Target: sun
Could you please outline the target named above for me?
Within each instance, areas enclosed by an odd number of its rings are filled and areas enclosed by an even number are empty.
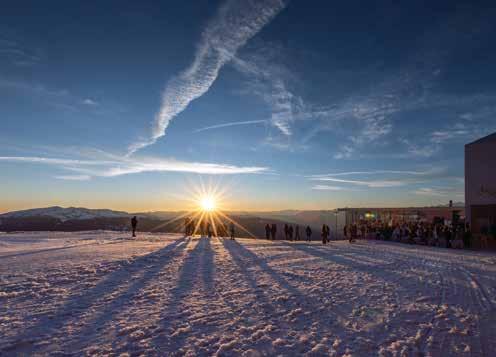
[[[210,196],[205,196],[201,198],[200,203],[201,208],[203,211],[207,211],[210,212],[215,210],[217,205],[216,206],[216,201],[214,197]]]

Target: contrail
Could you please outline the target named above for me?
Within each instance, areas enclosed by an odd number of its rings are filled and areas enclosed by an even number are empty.
[[[141,157],[139,158],[124,158],[115,161],[89,160],[80,160],[57,158],[31,157],[12,157],[0,156],[0,162],[15,162],[34,163],[54,166],[66,170],[77,173],[77,175],[59,175],[55,178],[69,180],[85,180],[95,177],[110,177],[147,172],[174,172],[193,173],[213,175],[254,174],[265,173],[269,171],[266,167],[247,166],[247,167],[225,164],[180,161],[172,159],[165,159]]]
[[[286,0],[228,0],[219,10],[215,16],[209,23],[203,33],[192,64],[185,70],[168,82],[163,92],[161,107],[155,118],[150,136],[130,145],[128,149],[128,156],[138,150],[154,143],[163,136],[171,120],[180,113],[195,99],[206,93],[218,76],[220,69],[235,56],[238,49],[245,45],[247,41],[255,35],[281,11],[286,7]]]
[[[242,125],[246,125],[263,123],[267,123],[269,121],[265,120],[253,120],[251,121],[246,121],[234,122],[219,124],[201,128],[194,130],[195,133],[213,129],[228,127]]]

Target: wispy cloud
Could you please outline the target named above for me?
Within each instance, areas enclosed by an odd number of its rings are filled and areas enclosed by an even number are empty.
[[[90,98],[87,98],[83,100],[82,103],[89,106],[97,106],[99,103],[96,101]]]
[[[91,178],[91,176],[87,175],[57,175],[59,176],[54,176],[54,178],[62,180],[77,181],[83,181],[90,180]]]
[[[304,139],[308,134],[302,134],[299,130],[306,126],[304,122],[309,122],[328,117],[329,112],[327,107],[317,105],[303,96],[299,90],[304,86],[304,80],[295,74],[287,62],[291,50],[274,43],[269,43],[258,40],[239,53],[231,62],[234,68],[247,79],[244,88],[239,91],[240,94],[254,96],[262,100],[269,112],[267,116],[267,124],[266,137],[259,143],[263,146],[269,146],[275,149],[285,151],[298,151],[307,150],[309,146]]]
[[[0,35],[0,59],[6,59],[10,63],[16,66],[31,66],[36,64],[40,62],[42,57],[41,51],[37,50],[32,50],[28,48],[24,45],[18,39],[8,38],[4,36]]]
[[[340,186],[322,185],[314,185],[312,188],[312,190],[323,190],[334,191],[338,191],[345,190],[345,188]]]
[[[361,171],[352,171],[333,173],[317,175],[312,175],[308,177],[314,178],[318,178],[332,176],[340,176],[363,175],[373,175],[390,174],[409,175],[420,176],[431,175],[434,173],[442,172],[445,170],[440,169],[433,170],[420,171],[398,170],[383,170]]]
[[[436,188],[430,187],[426,187],[422,188],[419,188],[413,192],[417,195],[426,196],[447,197],[451,197],[459,199],[464,197],[464,192],[457,188],[453,187],[444,188],[434,187]]]
[[[216,129],[235,126],[258,124],[267,123],[267,120],[253,120],[249,121],[246,121],[232,122],[213,125],[201,128],[194,130],[194,132],[200,132],[208,130]]]
[[[30,156],[0,156],[0,161],[9,162],[18,162],[35,163],[51,165],[70,166],[93,166],[110,165],[119,163],[119,161],[112,161],[90,160],[64,159],[65,158],[53,158]]]
[[[403,186],[407,184],[406,182],[399,180],[372,180],[368,181],[356,180],[352,180],[342,179],[330,177],[322,177],[318,178],[312,178],[309,180],[320,181],[327,181],[339,183],[343,183],[362,186],[366,186],[370,188],[375,188],[396,187]]]
[[[94,99],[81,97],[73,93],[66,89],[60,88],[55,88],[49,85],[39,82],[16,78],[6,78],[0,76],[0,91],[5,88],[10,93],[15,93],[24,97],[30,98],[46,105],[71,112],[84,111],[90,110],[93,113],[97,113],[97,111],[101,109],[98,102]]]
[[[114,177],[129,174],[133,174],[147,172],[179,172],[216,175],[249,174],[263,173],[268,171],[268,168],[252,166],[245,167],[232,165],[209,163],[188,162],[171,159],[161,159],[144,157],[138,158],[122,158],[118,159],[114,156],[114,160],[76,160],[72,159],[58,158],[7,156],[2,156],[0,161],[42,164],[51,165],[63,169],[77,173],[77,175],[59,175],[55,178],[70,180],[85,180],[94,177]]]
[[[341,172],[325,174],[321,174],[306,176],[311,181],[328,182],[354,186],[362,186],[370,188],[389,188],[400,187],[427,182],[437,179],[450,178],[446,173],[445,168],[440,167],[426,170],[383,170],[353,171]],[[352,176],[352,178],[344,178],[342,177]],[[380,176],[380,179],[375,177]]]
[[[192,64],[184,71],[169,81],[162,95],[162,105],[156,117],[150,136],[134,143],[129,146],[129,153],[133,153],[142,148],[154,143],[163,136],[171,120],[184,110],[191,102],[206,93],[217,78],[221,68],[234,57],[239,48],[245,45],[247,41],[255,35],[277,15],[286,5],[284,0],[268,0],[264,1],[248,0],[228,0],[219,10],[214,18],[208,24],[203,34]]]

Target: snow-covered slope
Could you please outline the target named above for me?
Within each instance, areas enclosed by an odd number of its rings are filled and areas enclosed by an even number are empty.
[[[489,252],[478,252],[415,246],[382,242],[333,242],[327,246],[316,243],[214,238],[182,237],[178,235],[141,234],[137,240],[129,240],[129,234],[111,232],[0,234],[0,356],[21,355],[204,356],[493,356],[496,349],[496,254]]]
[[[71,207],[65,208],[57,206],[52,206],[54,207],[39,208],[17,211],[7,213],[0,215],[0,218],[16,218],[39,217],[41,216],[46,217],[50,217],[58,219],[62,221],[73,220],[78,220],[100,218],[109,218],[126,217],[130,215],[126,212],[109,210],[110,209],[92,209],[76,207]]]

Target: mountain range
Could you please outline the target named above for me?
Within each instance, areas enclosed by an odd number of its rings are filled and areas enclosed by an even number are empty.
[[[91,209],[79,207],[65,207],[53,206],[54,207],[39,208],[16,211],[0,214],[0,231],[8,232],[17,231],[72,231],[95,230],[109,230],[128,231],[131,217],[136,215],[139,221],[138,230],[150,232],[184,232],[183,224],[186,217],[191,216],[185,211],[159,211],[130,213],[122,211],[116,211],[108,209]],[[299,225],[303,227],[310,226],[314,232],[319,232],[323,223],[330,224],[330,210],[283,210],[279,211],[237,211],[223,212],[231,219],[241,225],[244,229],[237,229],[237,236],[255,236],[260,237],[265,236],[265,224],[278,224],[279,235],[284,224]],[[225,218],[221,220],[224,228],[229,225],[229,221]],[[462,206],[462,203],[455,203],[454,206]]]
[[[52,207],[40,208],[9,212],[0,215],[0,231],[10,232],[15,231],[72,231],[95,230],[109,230],[128,231],[131,217],[136,215],[139,221],[138,230],[150,232],[183,232],[184,219],[189,215],[184,211],[163,211],[130,213],[122,211],[115,211],[107,209],[92,209],[77,207],[70,207],[66,208],[57,206]],[[229,217],[244,228],[237,228],[236,236],[247,237],[253,236],[260,237],[265,235],[265,224],[274,223],[281,227],[285,224],[303,224],[297,211],[283,211],[279,212],[225,212]],[[224,230],[229,224],[228,219],[221,219],[220,230]],[[279,232],[283,231],[279,227]]]

